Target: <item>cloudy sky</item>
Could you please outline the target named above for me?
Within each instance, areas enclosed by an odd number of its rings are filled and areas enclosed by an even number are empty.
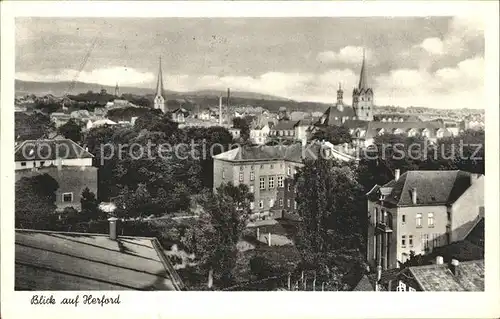
[[[484,44],[483,26],[480,19],[449,17],[423,18],[336,18],[159,18],[155,19],[91,18],[20,18],[16,19],[16,78],[29,81],[64,81],[73,79],[93,41],[97,41],[78,80],[91,83],[154,88],[159,56],[162,57],[165,86],[168,90],[187,91],[202,89],[230,89],[270,94],[305,101],[334,102],[339,81],[345,89],[345,100],[350,104],[352,88],[356,85],[362,57],[362,47],[366,49],[368,78],[375,93],[375,102],[380,105],[421,106],[441,108],[483,108]]]

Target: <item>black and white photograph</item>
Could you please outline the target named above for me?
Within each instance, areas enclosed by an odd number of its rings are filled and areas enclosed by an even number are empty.
[[[254,292],[374,292],[456,292],[486,292],[488,274],[485,229],[490,216],[498,213],[498,208],[487,203],[489,183],[499,177],[487,169],[490,160],[498,164],[498,157],[486,160],[486,147],[498,150],[498,145],[487,143],[487,108],[491,102],[486,95],[485,17],[480,15],[364,16],[149,17],[139,16],[18,16],[14,18],[13,79],[14,97],[8,104],[13,114],[13,140],[1,141],[12,144],[13,154],[5,154],[14,170],[12,183],[13,193],[13,287],[15,292],[42,292],[30,299],[32,304],[50,304],[51,292],[87,292],[80,302],[108,307],[125,302],[116,294],[104,295],[99,291]]]

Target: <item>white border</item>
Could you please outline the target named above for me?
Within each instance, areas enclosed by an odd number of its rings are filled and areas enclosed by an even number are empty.
[[[47,318],[68,317],[74,318],[103,317],[107,318],[142,317],[175,318],[210,317],[221,318],[250,317],[324,318],[341,317],[380,317],[385,318],[422,317],[500,317],[498,301],[500,276],[499,263],[499,239],[498,168],[499,101],[498,62],[498,1],[470,2],[404,2],[400,1],[372,2],[220,2],[216,1],[198,2],[40,2],[2,2],[1,71],[1,224],[1,312],[2,318],[27,317]],[[14,17],[33,16],[76,17],[80,16],[97,17],[267,17],[372,16],[450,16],[471,14],[484,16],[486,45],[485,60],[486,69],[485,78],[487,147],[486,181],[488,191],[485,195],[487,220],[486,227],[486,293],[423,293],[411,294],[359,292],[340,293],[274,292],[263,293],[241,292],[232,293],[172,292],[135,292],[121,293],[121,306],[93,306],[76,308],[71,306],[31,306],[29,301],[33,293],[13,292],[14,276],[14,216],[13,212],[14,184],[13,142],[14,54]],[[54,293],[54,297],[64,295],[70,297],[71,293]]]

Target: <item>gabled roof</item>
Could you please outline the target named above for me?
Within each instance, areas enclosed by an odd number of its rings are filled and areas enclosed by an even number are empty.
[[[92,154],[70,139],[40,139],[36,140],[27,140],[18,145],[15,149],[15,161],[51,160],[55,160],[57,156],[58,156],[64,159],[91,158],[95,157]]]
[[[458,275],[454,275],[447,264],[437,265],[432,265],[409,267],[408,271],[418,283],[423,291],[484,291],[484,259],[474,261],[460,262],[457,267],[458,271]]]
[[[397,182],[393,180],[381,187],[392,187],[391,194],[385,197],[385,202],[399,206],[414,206],[411,193],[414,188],[417,190],[417,205],[449,205],[456,201],[471,185],[471,173],[457,170],[451,171],[408,171],[401,175]]]
[[[355,113],[353,108],[349,106],[345,105],[344,104],[342,112],[335,106],[331,106],[325,111],[323,115],[319,120],[317,124],[322,125],[334,125],[338,126],[342,125],[342,118],[344,117],[348,117],[351,119],[355,117]],[[320,122],[324,117],[324,121],[325,122],[321,123]]]
[[[111,240],[108,235],[30,230],[15,230],[15,290],[179,290],[183,289],[183,283],[165,254],[160,244],[155,238],[133,237],[124,237],[120,236],[115,240]]]

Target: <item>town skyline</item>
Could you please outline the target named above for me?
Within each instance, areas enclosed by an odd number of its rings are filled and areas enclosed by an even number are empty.
[[[40,18],[18,19],[16,23],[16,79],[27,81],[52,82],[73,81],[83,57],[93,41],[97,41],[84,68],[77,78],[79,82],[126,87],[154,88],[158,66],[158,57],[162,56],[165,89],[171,91],[223,90],[230,86],[232,90],[267,94],[299,101],[323,102],[330,103],[334,102],[338,84],[342,83],[346,104],[351,104],[351,89],[356,86],[361,66],[363,47],[366,53],[368,81],[375,91],[375,104],[381,105],[416,106],[447,109],[460,108],[484,108],[483,97],[484,39],[481,23],[472,19],[440,17],[436,18],[361,18],[362,24],[351,18],[299,18],[298,29],[302,33],[295,32],[292,22],[297,19],[281,18],[181,19],[177,18],[159,19],[46,19]],[[151,50],[142,51],[141,39],[151,42]],[[130,40],[126,38],[131,29],[143,30]],[[340,39],[343,33],[331,31],[336,30],[353,30]],[[385,32],[396,25],[400,27],[390,33]],[[251,57],[243,52],[250,47]],[[283,54],[287,50],[298,52],[293,54]],[[52,49],[65,54],[54,55]],[[68,22],[68,27],[62,30],[62,24]],[[102,35],[95,36],[97,28]],[[277,32],[265,32],[271,28]],[[395,42],[392,46],[382,45]]]

